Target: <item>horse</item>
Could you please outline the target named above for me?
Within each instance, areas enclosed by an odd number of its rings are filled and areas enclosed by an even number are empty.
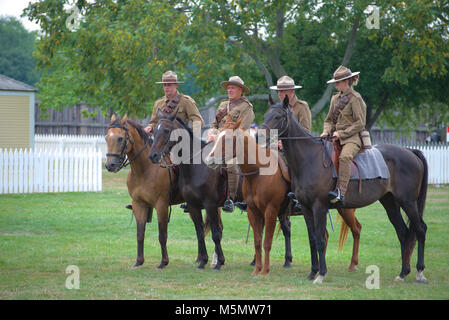
[[[217,256],[217,262],[213,270],[220,270],[221,266],[225,264],[225,258],[221,247],[222,231],[222,225],[219,207],[223,204],[227,193],[227,182],[225,176],[214,170],[206,166],[202,159],[197,163],[190,163],[197,155],[190,151],[194,149],[194,146],[200,146],[200,152],[204,148],[206,144],[194,135],[191,129],[186,126],[183,122],[176,117],[177,111],[171,114],[167,114],[159,110],[158,115],[159,120],[154,130],[154,140],[149,157],[152,162],[156,164],[163,160],[163,155],[168,153],[179,141],[182,148],[180,151],[183,157],[190,157],[187,161],[183,161],[178,164],[179,171],[178,186],[180,193],[187,204],[187,209],[194,223],[196,231],[198,243],[198,256],[196,261],[199,262],[198,269],[203,269],[208,260],[208,256],[204,239],[204,229],[203,218],[201,212],[203,208],[206,210],[206,216],[211,230]],[[184,134],[179,140],[175,141],[170,140],[171,134],[176,130]],[[182,137],[184,137],[189,140],[186,144]],[[187,148],[189,151],[185,152]]]
[[[169,261],[167,250],[167,228],[169,220],[168,206],[172,204],[178,204],[183,202],[181,197],[173,192],[171,185],[175,183],[173,169],[164,169],[152,163],[148,158],[152,143],[152,138],[144,131],[142,126],[133,121],[128,119],[126,115],[121,119],[113,113],[105,138],[108,151],[105,166],[108,171],[116,173],[128,164],[132,167],[128,174],[127,181],[128,191],[132,199],[132,209],[137,225],[137,256],[134,268],[141,266],[144,262],[144,243],[146,222],[152,214],[152,209],[156,208],[162,259],[158,269],[162,269],[168,265]]]
[[[425,267],[424,260],[424,251],[427,226],[423,220],[423,216],[427,192],[428,178],[428,166],[424,155],[418,150],[387,144],[375,146],[381,153],[386,163],[390,175],[388,179],[377,179],[363,180],[360,185],[363,190],[359,193],[358,182],[350,181],[345,199],[344,208],[359,208],[367,206],[379,200],[386,211],[389,219],[396,231],[401,247],[402,266],[401,271],[396,280],[402,281],[410,272],[410,259],[417,240],[418,245],[416,282],[426,283],[423,271]],[[325,142],[322,138],[311,136],[293,117],[288,107],[288,96],[280,103],[274,103],[270,98],[270,107],[264,117],[264,124],[260,127],[269,130],[277,129],[280,139],[285,139],[283,145],[290,168],[294,188],[293,192],[302,205],[308,231],[311,256],[311,271],[307,279],[313,280],[318,272],[314,283],[322,283],[327,271],[325,256],[325,240],[326,214],[330,206],[327,193],[335,188],[336,181],[333,177],[331,167],[323,164],[326,158]],[[401,207],[409,219],[409,227],[404,221],[401,214]]]
[[[253,275],[259,274],[264,275],[268,274],[270,269],[269,258],[276,218],[279,217],[280,224],[285,236],[286,253],[284,267],[289,267],[291,262],[290,228],[287,221],[289,198],[285,196],[290,189],[290,176],[284,176],[279,166],[269,175],[260,175],[260,168],[265,166],[257,156],[261,150],[256,141],[252,136],[240,128],[240,121],[235,122],[228,115],[225,125],[218,135],[214,147],[207,157],[206,162],[210,165],[218,163],[222,165],[238,154],[244,159],[238,163],[242,173],[243,181],[242,189],[244,198],[251,209],[248,213],[248,218],[253,229],[256,261]],[[358,262],[358,246],[361,227],[354,215],[355,209],[339,209],[339,213],[343,217],[342,230],[340,234],[340,249],[346,238],[348,225],[343,221],[348,221],[353,231],[354,239],[354,249],[349,270],[354,271]],[[278,151],[269,148],[264,151],[265,158],[277,163],[279,159]],[[261,267],[261,245],[264,226],[264,221],[268,221],[264,242],[265,259],[263,269]],[[226,150],[225,141],[231,142],[232,137],[232,150]],[[249,154],[250,150],[253,154],[252,159]],[[326,230],[326,246],[328,236]]]

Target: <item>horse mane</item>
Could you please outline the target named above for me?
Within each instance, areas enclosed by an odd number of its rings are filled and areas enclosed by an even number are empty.
[[[186,130],[187,130],[189,134],[192,139],[194,138],[193,130],[187,126],[188,125],[181,120],[182,119],[176,118],[177,122]],[[202,148],[208,144],[200,138],[201,144],[201,148]]]
[[[305,129],[297,119],[292,116],[292,111],[288,107],[287,113],[293,120],[298,126],[298,127],[303,134],[309,137],[313,138],[314,136]],[[283,103],[277,103],[271,106],[271,107],[275,108],[279,108],[283,109],[284,108],[282,104]],[[322,141],[320,140],[316,141],[315,139],[309,139],[313,142],[317,143],[322,144]]]
[[[151,147],[153,140],[153,139],[149,134],[145,132],[144,127],[135,121],[127,118],[126,123],[130,125],[136,130],[139,135],[144,141],[145,143],[149,142],[148,143]],[[120,125],[121,123],[121,119],[117,117],[118,118],[109,124],[111,125]]]

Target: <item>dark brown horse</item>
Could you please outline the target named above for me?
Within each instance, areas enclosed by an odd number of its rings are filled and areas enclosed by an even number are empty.
[[[114,114],[111,119],[105,139],[106,139],[108,151],[105,165],[108,171],[113,172],[118,172],[129,160],[130,169],[127,179],[127,184],[129,193],[132,199],[132,208],[137,224],[137,257],[135,267],[141,266],[144,262],[144,248],[145,228],[148,216],[155,207],[157,213],[159,232],[159,240],[161,248],[162,259],[158,268],[162,270],[169,262],[166,244],[167,240],[167,227],[169,219],[168,208],[170,201],[170,174],[173,179],[174,174],[166,169],[152,163],[148,158],[152,143],[151,139],[141,126],[135,122],[127,119],[126,115],[122,120]],[[172,197],[172,204],[177,204],[182,202],[182,198],[178,195]]]
[[[215,252],[219,258],[214,269],[219,270],[225,261],[221,246],[222,230],[222,226],[219,208],[223,203],[226,197],[226,189],[227,183],[224,175],[206,166],[201,156],[202,149],[206,144],[193,134],[193,133],[183,122],[176,118],[177,111],[172,115],[167,115],[159,110],[158,115],[159,120],[154,130],[154,140],[149,157],[153,163],[158,163],[165,154],[169,153],[175,145],[180,147],[174,156],[180,156],[180,161],[173,161],[178,165],[179,171],[178,187],[183,198],[187,204],[187,208],[195,226],[198,242],[198,256],[197,260],[199,263],[198,269],[203,269],[208,260],[208,257],[204,239],[204,225],[201,210],[205,208],[215,247]],[[180,139],[173,141],[171,139],[172,133],[180,133]],[[195,145],[199,150],[195,153]]]
[[[423,220],[423,214],[427,192],[428,174],[428,165],[421,151],[385,144],[376,146],[381,153],[387,165],[390,175],[389,179],[378,179],[364,180],[361,185],[363,191],[359,193],[359,183],[350,181],[345,199],[345,207],[350,208],[360,208],[371,204],[379,200],[386,210],[389,219],[396,231],[401,246],[402,264],[401,272],[396,279],[403,280],[410,272],[410,259],[417,239],[418,243],[417,272],[416,281],[421,282],[426,282],[423,272],[424,268],[424,254],[425,240],[427,227]],[[312,136],[296,121],[288,107],[288,97],[281,103],[275,104],[270,100],[271,107],[265,115],[262,127],[269,130],[277,129],[280,139],[285,139],[283,145],[292,175],[292,181],[295,188],[294,193],[302,205],[309,235],[312,266],[308,279],[313,280],[318,272],[315,283],[321,283],[327,272],[325,256],[325,235],[327,212],[330,206],[327,196],[328,192],[334,189],[337,180],[332,177],[331,167],[323,165],[326,158],[323,140]],[[405,223],[401,214],[401,207],[409,219],[409,227]]]
[[[277,150],[260,148],[252,136],[240,128],[240,122],[235,122],[228,116],[225,125],[218,135],[214,147],[206,159],[207,164],[223,164],[240,153],[240,160],[239,165],[243,179],[242,191],[249,208],[248,217],[254,232],[254,240],[256,255],[256,259],[254,274],[266,275],[270,270],[269,257],[276,219],[278,217],[286,239],[286,253],[284,266],[288,267],[291,262],[290,230],[287,219],[289,198],[285,196],[290,189],[290,178],[287,173],[282,173],[281,166],[277,166],[270,174],[260,174],[260,168],[267,167],[267,162],[272,161],[277,164],[280,160]],[[342,230],[340,234],[340,247],[342,247],[347,235],[347,229],[351,228],[354,240],[353,254],[349,270],[355,270],[358,263],[358,251],[361,227],[354,215],[355,209],[338,209],[339,214],[343,217]],[[264,221],[269,221],[266,228],[264,243],[265,259],[263,269],[261,262],[261,250]],[[260,152],[264,153],[263,165],[258,156]],[[231,143],[233,147],[228,149],[226,143]],[[326,246],[328,236],[326,230]]]

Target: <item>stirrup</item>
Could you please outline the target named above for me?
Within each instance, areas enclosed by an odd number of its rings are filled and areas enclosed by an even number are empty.
[[[300,215],[302,212],[302,206],[298,201],[294,206],[294,210],[295,214],[296,214]]]
[[[335,207],[338,206],[342,206],[344,202],[344,197],[341,193],[340,189],[338,188],[334,190],[329,192],[328,194],[328,198],[331,205]]]
[[[233,212],[234,210],[234,202],[230,199],[229,199],[225,201],[222,207],[223,211],[228,212]]]

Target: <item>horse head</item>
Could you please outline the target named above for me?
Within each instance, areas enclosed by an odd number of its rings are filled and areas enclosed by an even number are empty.
[[[179,110],[177,110],[171,114],[167,114],[159,109],[157,115],[159,120],[154,130],[154,138],[152,147],[151,151],[149,155],[150,160],[154,163],[158,163],[164,154],[169,153],[171,149],[177,142],[170,139],[173,131],[181,128],[181,125],[176,121],[176,117]]]
[[[120,119],[115,113],[111,116],[111,121],[108,127],[108,130],[105,138],[107,145],[106,163],[105,164],[106,169],[111,172],[118,172],[123,166],[126,160],[126,155],[132,150],[134,143],[131,139],[129,134],[129,130],[127,124],[127,115]]]

